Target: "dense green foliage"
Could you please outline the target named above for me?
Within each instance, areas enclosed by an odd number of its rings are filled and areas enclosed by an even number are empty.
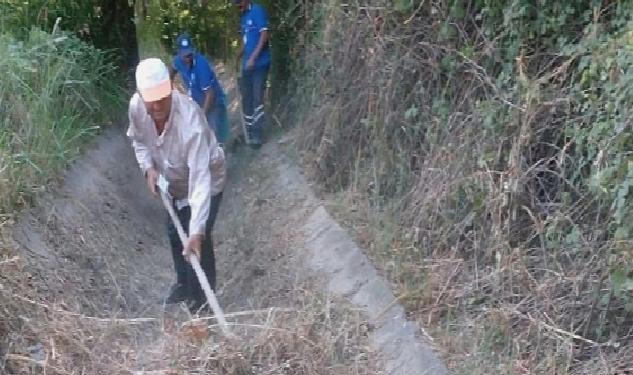
[[[114,50],[119,59],[118,63],[125,69],[132,67],[137,59],[137,46],[133,19],[134,15],[133,1],[122,0],[0,0],[0,29],[13,34],[20,39],[28,38],[31,27],[35,26],[50,32],[59,18],[58,28],[73,33],[84,41],[91,44],[100,49]]]
[[[121,86],[123,81],[116,64],[123,64],[133,56],[126,54],[126,48],[111,48],[108,53],[95,47],[92,43],[107,47],[120,46],[126,24],[121,25],[112,20],[108,21],[105,7],[98,11],[98,2],[80,1],[23,1],[1,0],[0,5],[0,67],[2,74],[0,81],[0,189],[0,212],[5,214],[28,203],[32,197],[58,175],[72,158],[78,155],[81,148],[98,129],[112,120],[120,120],[110,115],[121,112],[125,94]],[[114,17],[122,16],[121,2],[108,2],[106,6],[116,10]],[[109,34],[102,32],[111,21]]]
[[[155,32],[159,33],[165,47],[169,52],[173,52],[175,40],[178,35],[185,31],[189,32],[196,42],[196,47],[205,54],[218,58],[225,58],[233,52],[234,48],[232,44],[235,39],[238,30],[237,21],[237,12],[228,1],[213,0],[204,2],[180,0],[176,1],[167,1],[150,0],[138,2],[139,15],[145,22],[161,26]]]

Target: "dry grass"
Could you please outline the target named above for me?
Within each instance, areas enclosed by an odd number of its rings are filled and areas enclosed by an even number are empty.
[[[545,63],[536,56],[523,56],[514,62],[519,89],[499,86],[493,73],[483,68],[496,60],[495,40],[488,38],[473,19],[451,23],[457,36],[442,41],[439,35],[449,16],[444,2],[422,3],[408,14],[399,14],[381,1],[343,5],[334,0],[306,6],[304,12],[314,22],[300,38],[306,48],[297,54],[296,85],[286,117],[301,124],[304,156],[315,179],[329,192],[334,192],[334,206],[390,277],[411,314],[431,331],[445,351],[445,359],[456,374],[617,374],[633,366],[628,354],[631,343],[629,295],[616,296],[610,277],[614,264],[628,264],[630,241],[614,241],[608,234],[608,209],[583,185],[574,180],[584,170],[564,131],[585,123],[570,110],[573,99],[565,89],[576,57],[554,60],[531,78],[535,66],[542,68]],[[546,84],[555,94],[553,99],[544,93]],[[473,48],[468,56],[463,52],[465,46]]]
[[[181,374],[187,373],[240,374],[378,374],[372,364],[375,360],[367,347],[368,328],[359,312],[325,303],[321,297],[307,290],[307,285],[298,285],[292,297],[298,308],[269,309],[228,313],[227,317],[237,338],[233,340],[223,339],[214,318],[192,317],[183,310],[145,317],[105,317],[87,316],[69,311],[74,302],[68,299],[49,302],[54,297],[38,292],[38,285],[30,285],[28,273],[20,260],[4,256],[0,265],[2,271],[0,295],[2,314],[0,320],[0,359],[0,372],[11,374],[73,374],[80,370],[84,373],[128,374],[132,373]]]

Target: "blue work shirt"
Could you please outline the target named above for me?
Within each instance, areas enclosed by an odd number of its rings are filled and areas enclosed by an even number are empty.
[[[210,110],[224,102],[224,92],[208,60],[201,53],[195,52],[191,68],[179,56],[175,56],[172,63],[173,67],[177,70],[191,98],[202,107],[203,106],[207,90],[212,89],[215,95],[215,103],[212,103]]]
[[[245,67],[248,60],[257,47],[262,32],[268,30],[268,17],[264,7],[255,3],[251,3],[248,8],[242,13],[240,23],[244,46],[243,63],[243,67]],[[268,41],[255,61],[255,67],[269,67],[271,60],[270,47]]]

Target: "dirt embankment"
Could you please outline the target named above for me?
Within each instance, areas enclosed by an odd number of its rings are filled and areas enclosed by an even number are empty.
[[[259,151],[241,150],[230,156],[229,179],[215,233],[219,299],[240,340],[223,340],[212,317],[191,317],[183,307],[166,307],[160,302],[174,278],[165,231],[166,216],[158,201],[148,193],[122,129],[109,129],[68,172],[60,189],[41,197],[37,206],[17,217],[15,223],[4,226],[0,258],[0,297],[3,310],[0,325],[0,373],[75,373],[137,373],[300,374],[441,374],[446,371],[418,339],[418,328],[406,322],[390,291],[355,245],[321,207],[298,168],[291,163],[292,148],[274,140]]]

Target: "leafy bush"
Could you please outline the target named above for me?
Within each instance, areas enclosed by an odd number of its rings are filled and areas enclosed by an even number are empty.
[[[134,36],[134,2],[127,0],[32,0],[28,1],[16,0],[0,0],[0,29],[9,32],[19,39],[28,38],[32,26],[36,26],[51,32],[57,23],[58,28],[72,33],[86,42],[98,48],[116,51],[113,56],[121,67],[123,71],[127,71],[136,64],[138,57],[136,38]]]

